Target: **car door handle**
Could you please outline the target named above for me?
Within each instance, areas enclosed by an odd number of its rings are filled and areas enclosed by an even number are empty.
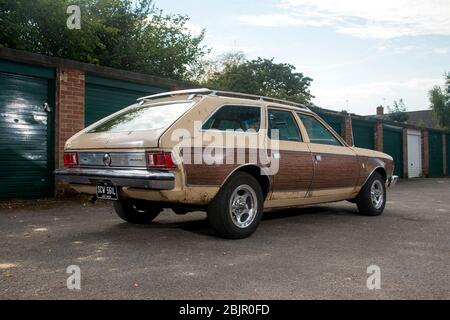
[[[322,160],[322,156],[320,155],[315,155],[315,161],[321,161]]]

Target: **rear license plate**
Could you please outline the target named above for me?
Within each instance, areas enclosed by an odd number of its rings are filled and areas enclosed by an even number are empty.
[[[98,199],[113,200],[118,200],[118,196],[117,187],[114,185],[110,183],[98,183],[96,187],[96,195]]]

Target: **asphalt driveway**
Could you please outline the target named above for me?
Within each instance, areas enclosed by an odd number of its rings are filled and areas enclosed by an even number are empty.
[[[209,228],[203,211],[180,217],[169,211],[160,215],[153,224],[146,226],[129,225],[116,217],[110,204],[101,203],[96,205],[77,200],[36,203],[21,205],[0,204],[0,298],[5,299],[92,299],[297,299],[389,299],[450,299],[450,179],[420,179],[400,182],[390,193],[385,213],[379,217],[366,217],[357,215],[356,206],[346,202],[267,213],[257,232],[249,239],[233,241],[216,238]],[[69,290],[65,284],[69,275],[65,272],[69,265],[79,266],[81,274],[81,290]],[[381,273],[381,290],[369,290],[366,285],[369,265],[379,266]]]

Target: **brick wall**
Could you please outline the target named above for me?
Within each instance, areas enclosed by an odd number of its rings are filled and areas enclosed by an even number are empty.
[[[65,142],[76,133],[84,128],[84,103],[85,81],[85,76],[84,72],[76,69],[62,68],[57,68],[56,87],[56,142],[55,167],[59,168],[63,167],[63,158]],[[66,188],[62,184],[57,184],[56,189],[57,193],[64,192]]]
[[[382,121],[378,120],[375,126],[375,133],[374,131],[375,138],[375,150],[383,152],[384,149],[383,144],[383,125]]]
[[[342,129],[342,136],[347,143],[348,145],[352,146],[354,142],[353,141],[352,121],[352,120],[351,116],[347,114],[342,119],[341,127]]]

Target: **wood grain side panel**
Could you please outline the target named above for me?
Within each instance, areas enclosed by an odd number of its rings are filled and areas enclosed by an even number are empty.
[[[187,185],[206,185],[217,186],[221,185],[228,176],[233,171],[244,164],[255,164],[262,168],[268,168],[265,150],[260,151],[255,149],[243,150],[236,149],[223,152],[223,160],[213,164],[205,163],[204,158],[202,163],[186,163],[185,159],[191,159],[187,162],[194,162],[195,157],[202,159],[201,154],[205,152],[205,148],[200,149],[183,149],[183,162],[186,178]],[[310,187],[314,172],[312,158],[310,152],[290,151],[286,151],[280,150],[279,166],[271,165],[272,170],[277,168],[277,172],[270,177],[273,181],[273,191],[303,190],[307,191]],[[234,159],[234,164],[227,164],[226,156],[230,159]],[[235,152],[230,158],[230,152]],[[220,155],[215,159],[221,159]],[[241,156],[245,153],[245,157]]]
[[[220,186],[225,179],[238,165],[197,165],[193,164],[185,166],[186,178],[186,184],[190,185]]]
[[[380,167],[386,170],[387,176],[391,176],[394,168],[393,161],[387,160],[387,159],[371,157],[359,156],[359,160],[360,166],[359,176],[357,186],[362,187],[372,173],[373,173],[376,168]]]
[[[280,150],[279,168],[278,172],[274,177],[274,186],[273,191],[279,191],[294,190],[305,191],[309,190],[313,177],[314,170],[311,152],[287,151]]]
[[[321,153],[322,160],[315,163],[315,172],[312,187],[311,185],[311,190],[342,188],[355,187],[359,177],[359,162],[357,157],[349,155],[327,154]]]
[[[260,159],[264,157],[265,153],[263,150],[260,154],[258,149],[224,149],[218,148],[213,150],[205,148],[186,148],[181,151],[186,179],[186,184],[191,185],[219,186],[223,183],[227,176],[240,166],[247,164],[254,164],[265,168],[265,161]]]
[[[361,187],[365,182],[367,179],[368,175],[372,172],[375,167],[371,166],[368,161],[369,159],[369,157],[358,156],[358,160],[360,165],[358,181],[357,182],[357,186]]]

